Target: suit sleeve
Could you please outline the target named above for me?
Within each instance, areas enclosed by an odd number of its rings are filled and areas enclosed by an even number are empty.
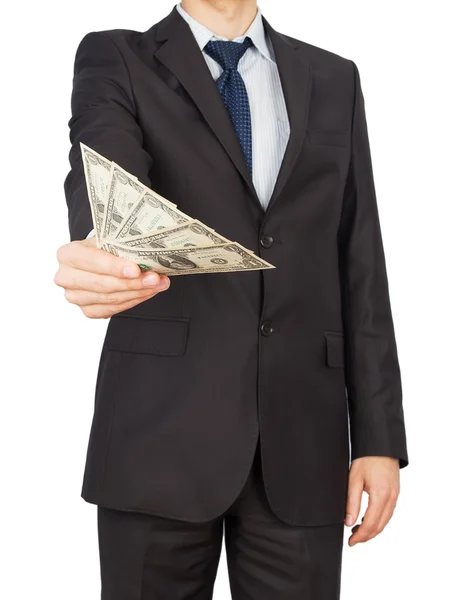
[[[80,149],[80,141],[138,177],[141,182],[149,186],[149,172],[152,162],[148,153],[144,151],[142,132],[136,120],[136,110],[128,72],[120,51],[112,38],[101,31],[87,34],[80,43],[76,53],[71,101],[71,118],[69,122],[71,147],[69,158],[71,169],[64,182],[64,188],[68,209],[70,236],[72,240],[84,239],[93,227],[86,187]]]
[[[402,468],[408,464],[402,398],[402,386],[390,302],[384,253],[374,184],[363,96],[357,67],[353,64],[355,86],[351,157],[348,176],[345,189],[339,235],[340,276],[341,282],[346,361],[346,386],[348,395],[352,459],[367,456],[385,456],[398,458]]]

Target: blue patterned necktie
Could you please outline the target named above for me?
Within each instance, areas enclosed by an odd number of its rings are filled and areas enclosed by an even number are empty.
[[[249,101],[245,84],[237,68],[239,61],[253,42],[247,36],[242,43],[227,41],[209,41],[203,50],[222,67],[223,71],[216,82],[217,86],[230,117],[242,148],[249,171],[252,173],[252,143],[251,120]]]

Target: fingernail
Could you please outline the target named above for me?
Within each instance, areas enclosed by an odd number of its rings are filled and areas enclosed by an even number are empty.
[[[353,522],[353,518],[352,515],[348,514],[346,516],[345,523],[347,526],[351,526]]]
[[[142,282],[144,286],[149,287],[153,287],[157,286],[159,282],[160,282],[159,277],[156,273],[147,273],[143,278]]]
[[[136,278],[138,275],[138,269],[133,265],[128,265],[123,268],[123,273],[126,278]]]

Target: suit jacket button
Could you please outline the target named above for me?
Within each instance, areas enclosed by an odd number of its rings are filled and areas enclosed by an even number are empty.
[[[261,246],[265,248],[270,248],[273,244],[274,240],[273,237],[265,234],[261,236],[260,241]]]
[[[266,321],[267,322],[263,322],[261,326],[261,332],[263,336],[270,336],[275,331],[270,322]]]

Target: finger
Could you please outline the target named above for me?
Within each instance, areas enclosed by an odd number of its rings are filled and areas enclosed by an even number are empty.
[[[364,482],[363,483],[363,478],[350,475],[349,479],[348,494],[347,500],[345,524],[350,527],[350,526],[354,525],[357,520],[360,513]]]
[[[136,299],[141,300],[145,300],[157,294],[161,290],[157,288],[151,289],[146,289],[135,291],[124,291],[107,294],[82,290],[65,290],[65,296],[68,302],[80,306],[96,305],[96,304],[115,307]]]
[[[105,305],[96,304],[82,307],[83,314],[89,318],[97,319],[100,318],[109,318],[119,313],[134,307],[142,302],[143,300],[136,299],[122,304],[117,306]]]
[[[66,265],[61,265],[56,275],[54,280],[57,285],[65,289],[78,290],[83,290],[102,293],[109,293],[133,290],[140,290],[146,288],[152,288],[157,286],[159,282],[166,282],[170,284],[169,278],[165,275],[160,275],[152,271],[149,271],[134,279],[128,279],[115,277],[108,275],[101,275],[73,268]]]
[[[81,241],[86,245],[88,245],[93,247],[97,247],[97,239],[95,235],[92,235],[92,236]]]
[[[134,278],[139,277],[141,272],[139,267],[134,262],[114,255],[104,250],[92,246],[84,242],[73,242],[61,247],[57,253],[58,262],[74,268],[89,272],[125,278]]]
[[[368,507],[365,513],[363,522],[362,523],[349,539],[349,545],[352,546],[358,543],[366,542],[376,536],[378,532],[378,525],[380,521],[388,499],[384,496],[370,493],[370,497]]]

